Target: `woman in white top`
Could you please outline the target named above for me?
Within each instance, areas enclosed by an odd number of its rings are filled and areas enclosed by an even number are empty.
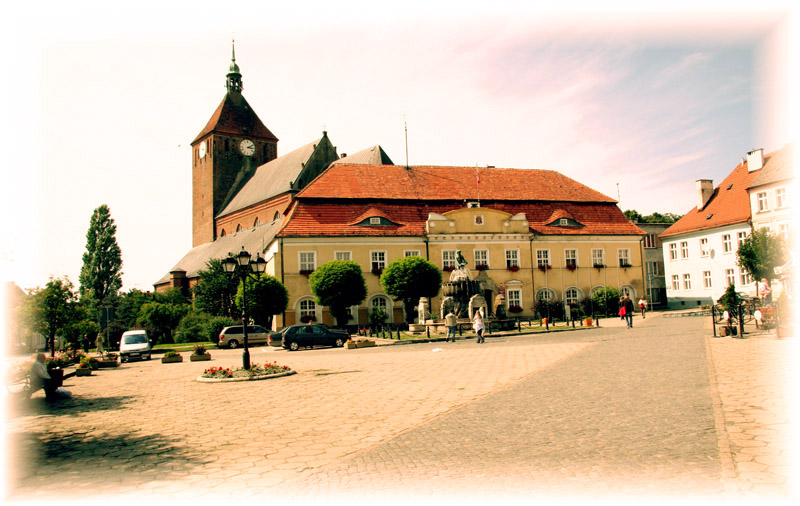
[[[478,343],[483,343],[484,341],[483,330],[484,332],[484,324],[482,314],[482,309],[478,309],[475,313],[474,318],[474,329],[478,337],[476,341]]]

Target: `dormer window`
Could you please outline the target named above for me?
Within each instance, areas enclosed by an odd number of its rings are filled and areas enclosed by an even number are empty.
[[[370,217],[369,220],[369,224],[372,225],[380,225],[381,223],[381,218],[379,217]]]
[[[566,218],[562,218],[560,219],[559,220],[559,226],[568,226],[569,222],[570,221]]]
[[[474,201],[470,202],[467,202],[467,208],[479,208],[480,206],[480,202]]]

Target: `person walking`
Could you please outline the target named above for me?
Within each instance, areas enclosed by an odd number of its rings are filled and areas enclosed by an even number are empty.
[[[645,314],[647,310],[647,302],[645,298],[643,297],[642,296],[638,302],[639,308],[641,312],[643,320],[645,318]]]
[[[484,323],[482,315],[482,310],[478,309],[475,313],[473,321],[474,321],[474,329],[478,337],[476,341],[478,343],[483,343],[485,342],[483,334],[484,328]]]
[[[628,294],[625,294],[624,298],[623,307],[625,311],[624,316],[627,324],[627,328],[633,328],[633,321],[634,307],[633,303]]]
[[[445,317],[445,323],[447,331],[446,338],[446,343],[452,337],[453,342],[455,342],[457,318],[451,309]]]

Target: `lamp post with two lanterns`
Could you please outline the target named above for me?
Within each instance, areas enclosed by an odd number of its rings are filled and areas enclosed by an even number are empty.
[[[223,269],[227,274],[239,276],[242,282],[242,299],[243,347],[243,369],[250,370],[250,356],[248,348],[248,332],[246,284],[247,279],[253,274],[257,279],[265,270],[267,261],[257,253],[255,260],[251,259],[250,255],[242,245],[242,249],[237,256],[229,255],[222,263]]]

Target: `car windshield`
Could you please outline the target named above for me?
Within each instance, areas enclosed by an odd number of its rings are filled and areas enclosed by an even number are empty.
[[[143,344],[147,342],[146,338],[144,334],[136,334],[132,335],[128,335],[123,338],[123,344]]]

